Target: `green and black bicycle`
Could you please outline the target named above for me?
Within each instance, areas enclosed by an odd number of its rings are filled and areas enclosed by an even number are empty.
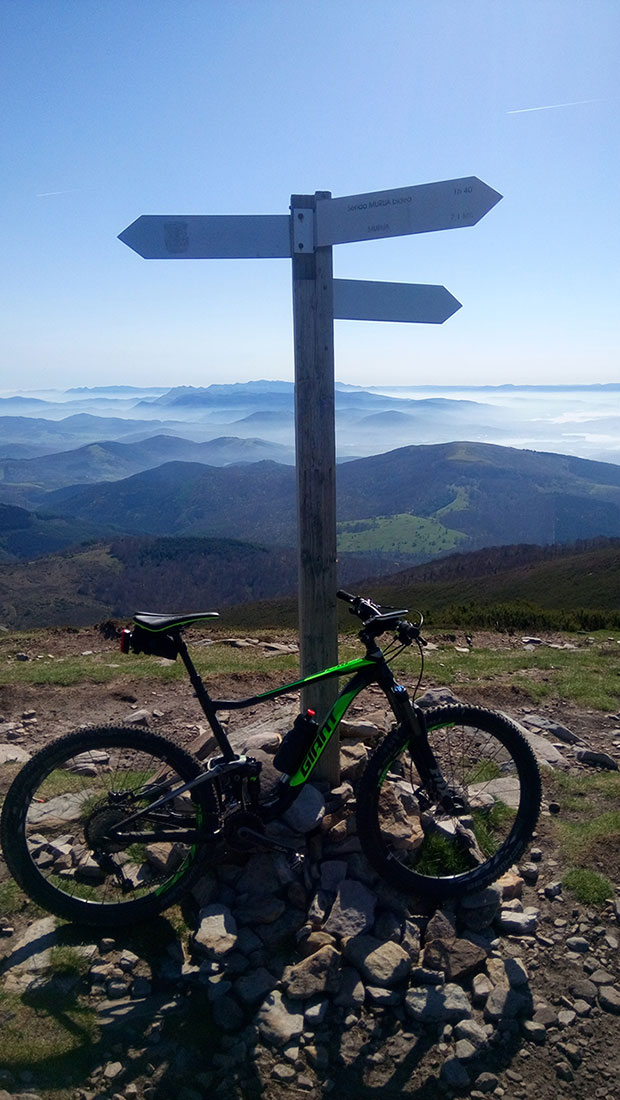
[[[541,802],[541,780],[532,750],[515,725],[499,713],[461,704],[422,709],[395,679],[389,664],[406,647],[417,644],[422,658],[421,624],[407,621],[406,611],[380,607],[370,600],[339,591],[360,623],[365,655],[253,697],[236,700],[212,699],[192,661],[182,634],[189,625],[217,617],[215,612],[181,615],[135,614],[132,628],[122,632],[121,650],[182,659],[220,751],[204,762],[166,737],[138,728],[92,727],[64,736],[41,750],[21,769],[9,789],[2,812],[1,841],[8,868],[25,892],[43,907],[66,919],[100,925],[118,925],[150,918],[179,900],[214,859],[224,858],[227,851],[287,850],[291,860],[302,859],[268,829],[287,810],[301,791],[353,700],[373,683],[384,692],[396,724],[371,756],[357,787],[357,829],[363,851],[376,871],[389,883],[407,893],[440,901],[486,887],[521,856],[535,827]],[[277,782],[261,785],[261,761],[234,751],[217,713],[251,707],[335,676],[349,678],[330,711],[319,725],[310,711],[299,715],[273,759]],[[378,644],[379,636],[392,635],[384,653]]]

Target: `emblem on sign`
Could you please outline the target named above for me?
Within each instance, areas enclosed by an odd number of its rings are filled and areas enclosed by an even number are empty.
[[[188,227],[187,222],[177,221],[164,223],[164,239],[165,247],[168,253],[177,255],[187,252],[189,245]]]

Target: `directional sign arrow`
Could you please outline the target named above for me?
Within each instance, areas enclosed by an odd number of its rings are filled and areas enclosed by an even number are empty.
[[[462,306],[446,288],[440,285],[423,285],[334,279],[333,286],[334,318],[340,319],[442,324]]]
[[[316,245],[321,246],[454,228],[474,225],[503,197],[476,177],[458,179],[364,194],[316,201]]]
[[[119,239],[143,257],[149,259],[258,258],[291,258],[290,215],[141,215],[119,235]]]

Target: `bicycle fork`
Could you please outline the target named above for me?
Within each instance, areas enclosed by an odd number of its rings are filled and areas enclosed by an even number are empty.
[[[421,781],[421,785],[429,802],[436,802],[449,812],[455,812],[463,807],[457,807],[455,793],[449,786],[446,781],[428,740],[425,714],[422,708],[412,703],[406,690],[402,685],[395,683],[388,690],[388,696],[392,709],[399,724],[409,732],[408,749]]]

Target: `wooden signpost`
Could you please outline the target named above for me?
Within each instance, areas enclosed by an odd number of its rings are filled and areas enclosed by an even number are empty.
[[[502,197],[475,176],[333,199],[330,192],[291,196],[290,215],[142,215],[118,236],[120,240],[146,259],[212,259],[287,258],[292,260],[295,374],[295,402],[299,576],[300,663],[303,676],[337,663],[338,643],[335,591],[337,587],[336,543],[334,319],[374,320],[441,324],[461,306],[444,287],[334,279],[332,272],[332,245],[475,225]],[[322,716],[334,700],[335,681],[327,681],[302,702]],[[322,775],[334,782],[339,780],[338,746],[334,737],[321,761]]]

